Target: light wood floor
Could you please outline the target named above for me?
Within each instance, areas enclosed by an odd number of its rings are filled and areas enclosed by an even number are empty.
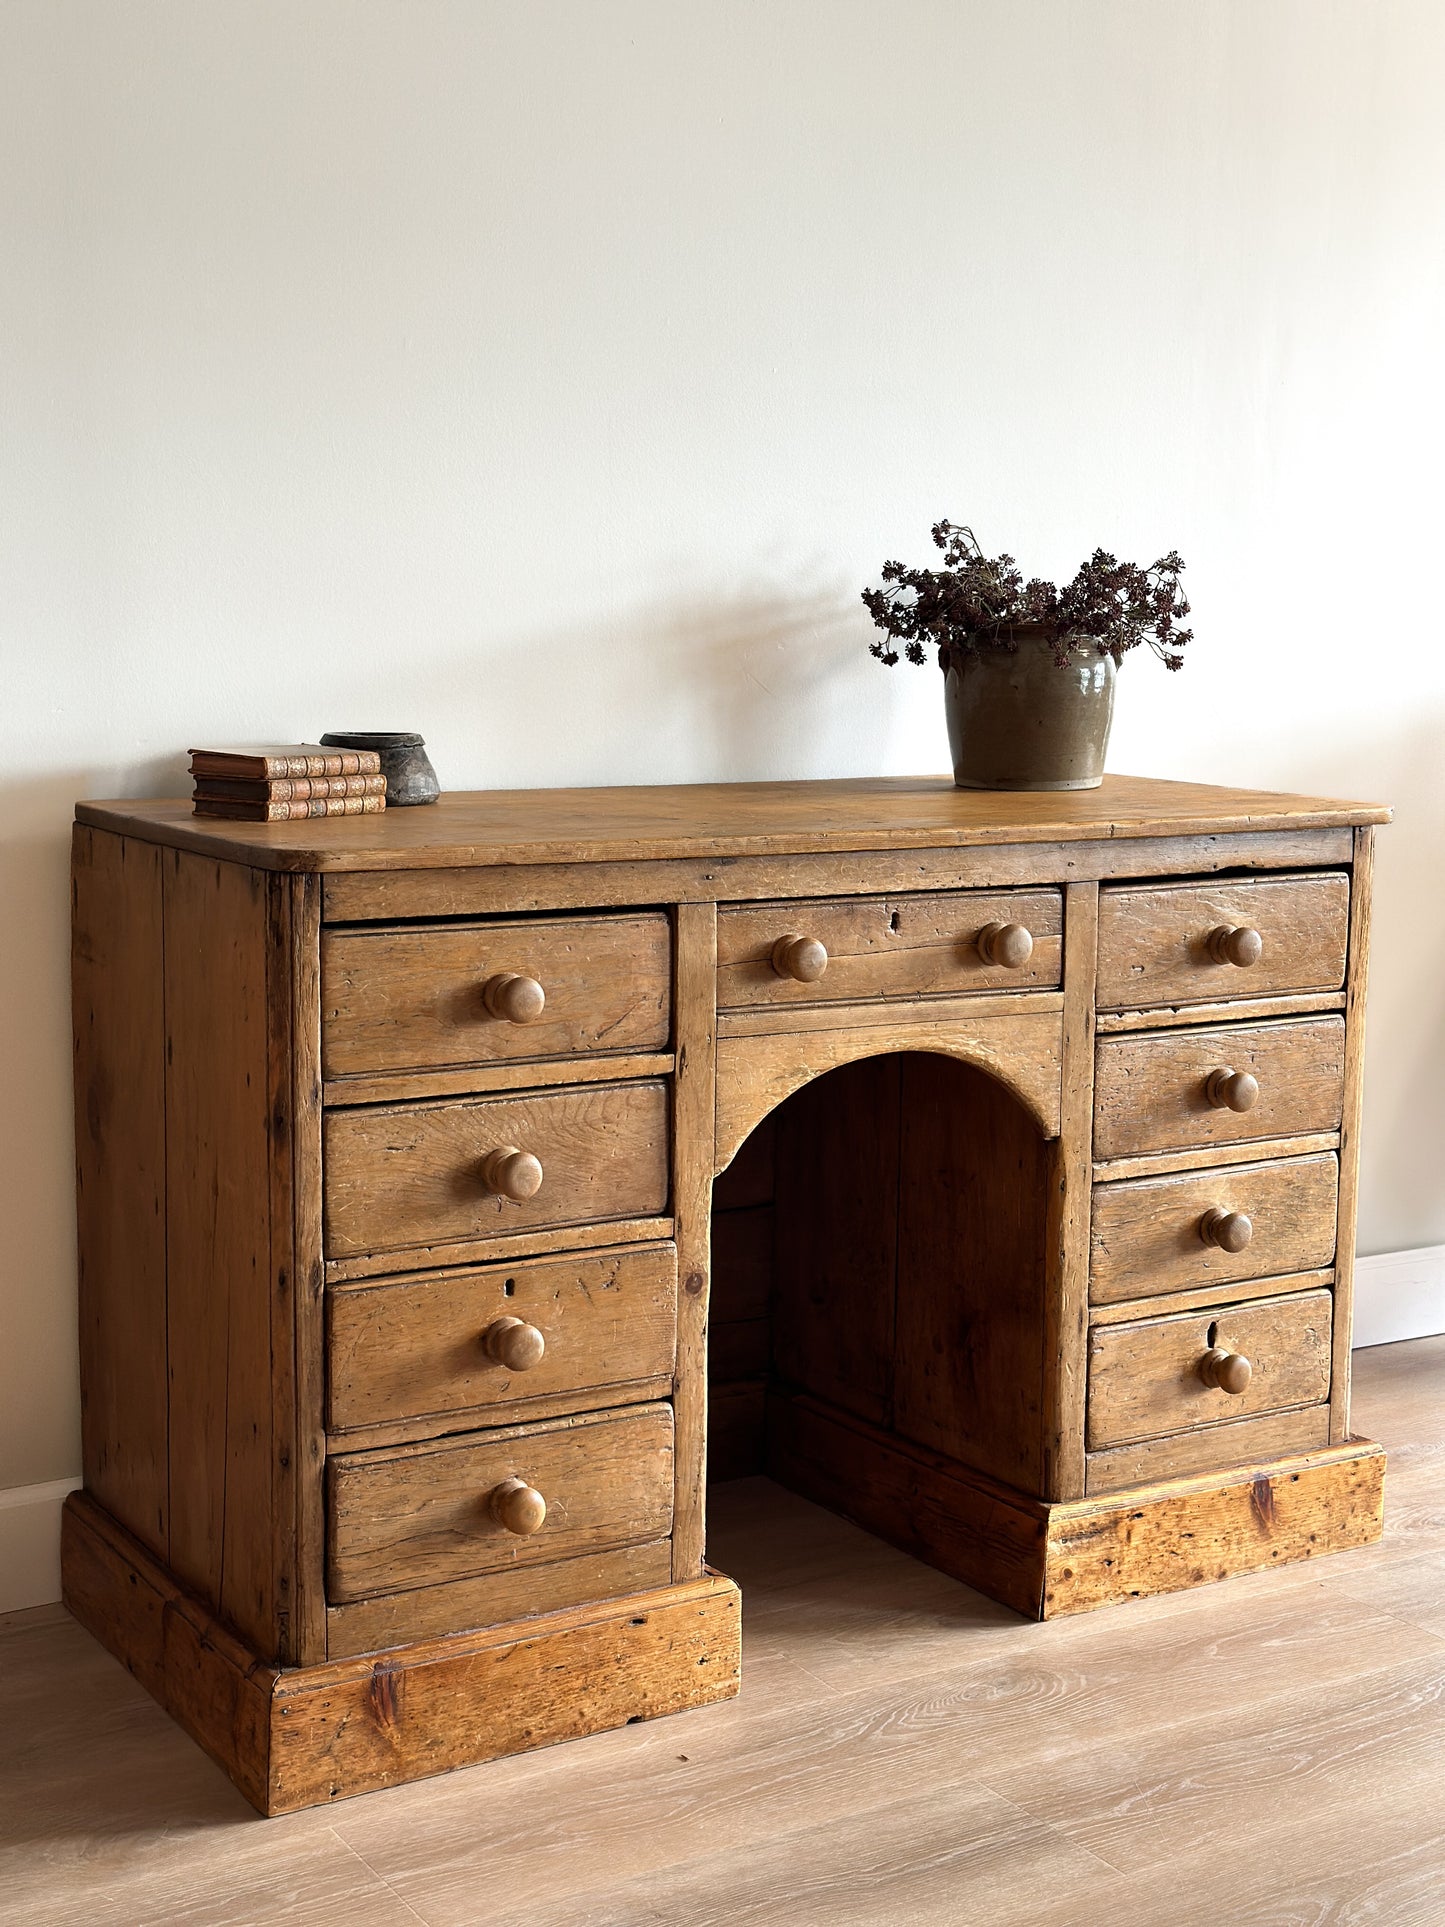
[[[1324,1927],[1445,1922],[1445,1338],[1358,1354],[1356,1425],[1390,1446],[1386,1542],[1374,1549],[1034,1627],[761,1480],[723,1488],[715,1497],[712,1557],[741,1580],[746,1597],[744,1695],[735,1702],[276,1821],[260,1821],[127,1675],[56,1607],[0,1621],[0,1920],[27,1923],[338,1923],[338,1927],[514,1923],[519,1927],[708,1927],[710,1923],[817,1923],[819,1927],[1095,1927]]]

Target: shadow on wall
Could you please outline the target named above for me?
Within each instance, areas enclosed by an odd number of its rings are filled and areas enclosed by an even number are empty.
[[[871,631],[852,584],[785,591],[766,585],[689,595],[578,629],[553,630],[503,644],[490,640],[431,664],[400,705],[437,718],[427,733],[443,782],[468,787],[760,780],[888,768],[898,705],[866,647]],[[938,691],[927,688],[939,715],[937,768],[947,761]]]

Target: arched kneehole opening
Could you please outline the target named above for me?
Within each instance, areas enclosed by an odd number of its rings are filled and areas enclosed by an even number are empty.
[[[972,1065],[931,1053],[898,1053],[864,1059],[833,1070],[795,1092],[758,1126],[714,1185],[709,1333],[709,1484],[763,1475],[845,1512],[850,1461],[864,1480],[881,1436],[908,1443],[1030,1494],[1041,1490],[1044,1446],[1042,1414],[1048,1147],[1026,1109],[1003,1085]],[[910,1546],[909,1521],[900,1516],[894,1543]]]

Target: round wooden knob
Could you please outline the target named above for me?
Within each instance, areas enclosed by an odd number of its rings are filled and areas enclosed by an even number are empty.
[[[1243,1395],[1252,1379],[1252,1367],[1249,1358],[1216,1345],[1206,1352],[1200,1360],[1199,1375],[1205,1384],[1233,1396]]]
[[[788,935],[778,939],[772,950],[772,965],[778,975],[805,984],[815,983],[823,977],[828,963],[828,954],[824,945],[818,940],[799,935]]]
[[[496,1148],[487,1154],[481,1165],[481,1178],[488,1191],[496,1195],[519,1202],[529,1199],[537,1193],[543,1181],[543,1169],[538,1159],[532,1154],[511,1146]]]
[[[979,953],[985,962],[1012,969],[1022,968],[1028,963],[1034,947],[1032,935],[1026,927],[1016,922],[994,922],[984,926],[979,932],[976,940]]]
[[[1214,961],[1243,968],[1251,967],[1259,961],[1263,951],[1263,943],[1259,931],[1247,926],[1218,926],[1210,932],[1206,940],[1207,949]]]
[[[1246,1214],[1217,1207],[1213,1207],[1203,1214],[1199,1225],[1200,1235],[1204,1242],[1228,1252],[1236,1253],[1246,1248],[1251,1241],[1253,1230],[1252,1221]]]
[[[1226,1109],[1238,1113],[1245,1113],[1254,1107],[1259,1095],[1259,1083],[1250,1073],[1221,1068],[1209,1073],[1204,1086],[1206,1099],[1212,1108]]]
[[[522,1479],[514,1477],[501,1482],[491,1493],[489,1507],[492,1517],[509,1532],[519,1536],[529,1536],[536,1533],[544,1523],[547,1515],[547,1504],[542,1494]]]
[[[484,1349],[491,1358],[512,1372],[526,1372],[542,1362],[546,1347],[544,1334],[536,1327],[513,1315],[496,1319],[483,1334]]]
[[[540,982],[529,976],[516,973],[502,973],[489,978],[483,988],[484,1003],[491,1016],[519,1025],[534,1023],[541,1016],[545,1006],[545,991]]]

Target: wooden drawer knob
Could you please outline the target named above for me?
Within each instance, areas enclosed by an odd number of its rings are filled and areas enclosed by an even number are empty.
[[[1026,927],[1016,922],[994,922],[986,925],[979,931],[976,941],[980,955],[986,963],[1012,969],[1022,968],[1028,963],[1034,947],[1032,935]]]
[[[788,935],[778,939],[772,950],[772,965],[778,975],[805,984],[815,983],[823,977],[828,963],[828,954],[824,945],[818,940],[800,935]]]
[[[501,1482],[491,1493],[489,1507],[492,1517],[509,1532],[519,1536],[530,1536],[540,1529],[547,1517],[547,1504],[542,1494],[522,1479],[514,1477]]]
[[[1250,1243],[1253,1231],[1252,1220],[1245,1214],[1213,1206],[1203,1214],[1198,1228],[1204,1242],[1231,1253],[1241,1252]]]
[[[483,1348],[493,1360],[513,1372],[524,1372],[532,1369],[542,1361],[546,1348],[545,1335],[536,1327],[515,1316],[507,1316],[495,1320],[483,1334]]]
[[[481,1161],[481,1178],[488,1191],[496,1195],[519,1202],[529,1199],[537,1193],[543,1181],[543,1170],[538,1158],[511,1145],[492,1150]]]
[[[1260,959],[1264,948],[1260,932],[1248,926],[1218,926],[1211,931],[1206,940],[1208,952],[1215,962],[1244,968],[1253,967]]]
[[[483,988],[484,1004],[491,1015],[516,1025],[531,1024],[539,1019],[545,1007],[545,991],[540,982],[529,976],[516,973],[502,973],[489,978]]]
[[[1211,1108],[1225,1109],[1243,1114],[1253,1108],[1259,1095],[1258,1081],[1249,1072],[1237,1072],[1227,1067],[1212,1071],[1204,1082],[1204,1094]]]
[[[1206,1385],[1234,1396],[1243,1395],[1252,1379],[1252,1367],[1249,1358],[1216,1345],[1205,1353],[1199,1363],[1199,1376]]]

